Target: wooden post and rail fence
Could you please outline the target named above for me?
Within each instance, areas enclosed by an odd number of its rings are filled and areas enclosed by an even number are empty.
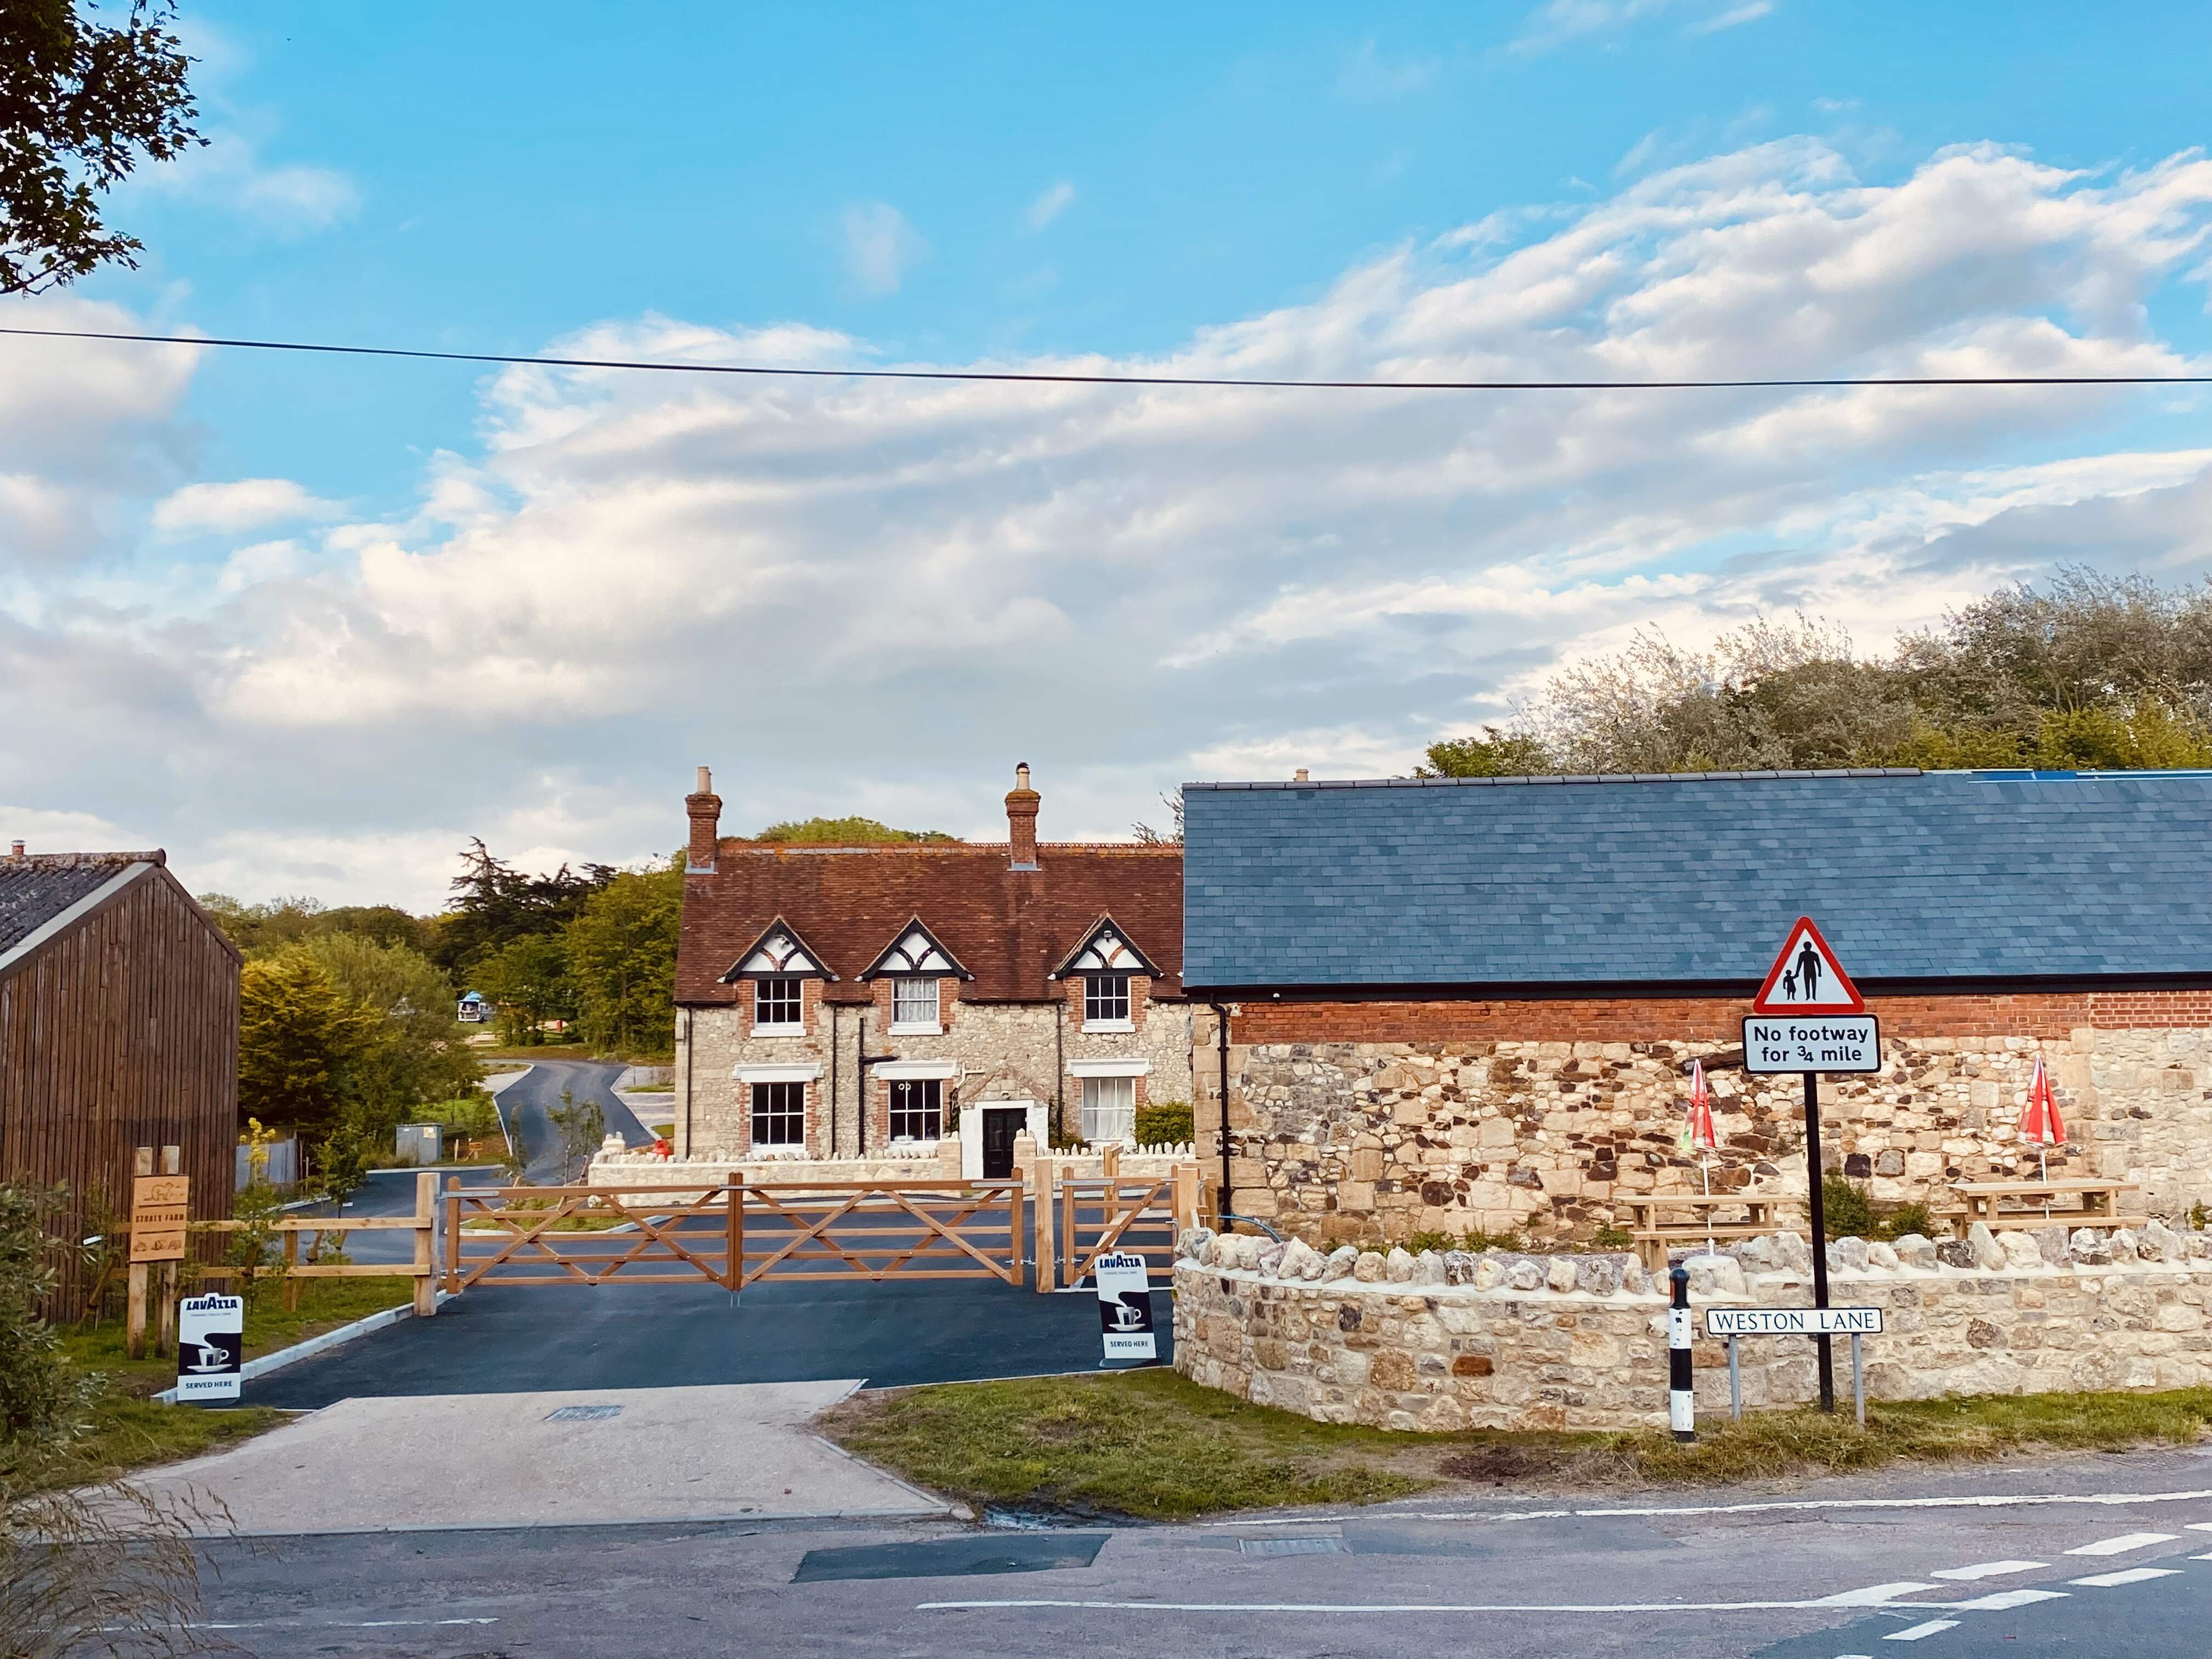
[[[767,1277],[987,1278],[1047,1291],[1080,1282],[1103,1252],[1139,1250],[1158,1270],[1170,1265],[1177,1233],[1203,1218],[1206,1182],[1196,1161],[1177,1161],[1163,1174],[1124,1175],[1117,1147],[1108,1149],[1101,1176],[1076,1175],[1066,1160],[1032,1152],[1010,1177],[981,1180],[727,1181],[690,1190],[606,1185],[465,1188],[459,1175],[418,1171],[412,1213],[382,1217],[289,1216],[256,1224],[232,1219],[191,1220],[176,1147],[161,1155],[173,1185],[138,1183],[131,1218],[126,1344],[133,1358],[143,1355],[149,1309],[159,1308],[158,1353],[173,1347],[178,1273],[190,1234],[234,1235],[253,1227],[280,1243],[281,1259],[256,1269],[282,1281],[289,1307],[308,1278],[411,1277],[415,1313],[434,1315],[440,1291],[458,1293],[475,1285],[710,1282],[735,1292]],[[411,1231],[411,1261],[388,1264],[301,1261],[301,1236]],[[235,1284],[246,1273],[239,1264],[198,1266],[200,1279]],[[141,1176],[153,1176],[154,1151],[138,1151]],[[158,1296],[149,1270],[161,1267]]]

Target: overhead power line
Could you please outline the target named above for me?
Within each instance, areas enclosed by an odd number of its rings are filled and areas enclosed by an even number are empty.
[[[482,364],[757,377],[1162,387],[1356,391],[1448,391],[1476,392],[1767,390],[1868,388],[2179,386],[2212,384],[2212,374],[2116,375],[1856,376],[1613,380],[1322,380],[936,368],[818,368],[500,354],[229,337],[0,327],[0,336],[153,345],[157,344]]]

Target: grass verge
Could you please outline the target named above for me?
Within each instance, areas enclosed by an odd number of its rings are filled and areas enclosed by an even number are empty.
[[[174,1357],[129,1360],[120,1322],[64,1332],[63,1346],[73,1364],[100,1375],[104,1385],[94,1403],[90,1431],[71,1447],[66,1457],[40,1468],[40,1485],[46,1486],[76,1485],[219,1450],[276,1426],[289,1414],[265,1407],[216,1409],[159,1403],[149,1397],[175,1382]],[[250,1310],[245,1324],[245,1355],[252,1359],[411,1299],[411,1279],[394,1276],[301,1281],[300,1307],[288,1312],[272,1288],[265,1306]]]
[[[1443,1484],[1557,1487],[1744,1483],[1866,1471],[1901,1462],[1957,1463],[2039,1451],[2106,1450],[2200,1442],[2212,1427],[2212,1388],[2153,1394],[2087,1393],[1895,1402],[1872,1407],[1863,1432],[1845,1411],[1830,1418],[1809,1409],[1755,1413],[1741,1424],[1705,1423],[1695,1444],[1678,1444],[1665,1431],[1582,1434],[1485,1431],[1420,1436],[1321,1423],[1206,1389],[1162,1368],[1109,1376],[940,1386],[857,1396],[823,1418],[824,1432],[851,1449],[921,1484],[976,1504],[1162,1520],[1238,1509],[1382,1501]]]

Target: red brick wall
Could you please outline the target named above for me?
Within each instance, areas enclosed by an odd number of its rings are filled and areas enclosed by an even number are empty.
[[[1468,1041],[1738,1041],[1748,998],[1642,998],[1462,1001],[1244,1002],[1231,1020],[1231,1041],[1238,1044],[1339,1042],[1424,1043]],[[1970,1034],[2063,1038],[2078,1028],[2212,1027],[2212,990],[1869,996],[1868,1009],[1881,1020],[1885,1036],[1919,1037]]]

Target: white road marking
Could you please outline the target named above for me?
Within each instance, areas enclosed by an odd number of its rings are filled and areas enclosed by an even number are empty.
[[[1400,1520],[1500,1522],[1575,1518],[1691,1516],[1755,1513],[1893,1509],[1996,1508],[2057,1505],[2122,1506],[2212,1500],[2212,1488],[2150,1493],[2056,1494],[1808,1500],[1774,1500],[1715,1505],[1562,1509],[1522,1511],[1383,1511],[1381,1518]],[[1379,1518],[1376,1511],[1281,1518],[1249,1518],[1200,1522],[1200,1527],[1221,1528],[1317,1524]]]
[[[2212,1553],[2208,1553],[2193,1556],[2188,1559],[2202,1561],[2212,1561]]]
[[[2066,1551],[2066,1554],[2075,1556],[2107,1556],[2130,1552],[2157,1544],[2176,1540],[2177,1534],[2160,1533],[2131,1533],[2095,1541]]]
[[[1849,1601],[1834,1597],[1817,1600],[1782,1600],[1716,1602],[1667,1601],[1599,1604],[1395,1604],[1230,1602],[1180,1603],[1164,1601],[1032,1598],[944,1601],[916,1604],[918,1610],[1004,1610],[1035,1608],[1190,1613],[1579,1613],[1594,1614],[1799,1610],[1832,1609],[1838,1606],[1893,1607],[1917,1611],[1952,1608],[1953,1603]]]
[[[1887,1641],[1916,1641],[1955,1627],[1960,1621],[1948,1620],[1936,1620],[1923,1622],[1887,1635],[1884,1639]]]
[[[1936,1589],[1935,1584],[1917,1581],[1897,1581],[1843,1592],[1820,1598],[1814,1605],[1842,1607],[1885,1605],[1899,1597]]]
[[[1957,1604],[1954,1610],[1970,1611],[2001,1611],[2054,1599],[2065,1599],[2066,1592],[2025,1589],[2002,1592]]]
[[[2205,1522],[2185,1523],[2185,1529],[2199,1531],[2212,1532],[2212,1522]]]
[[[264,1628],[351,1628],[366,1629],[402,1627],[483,1626],[499,1622],[496,1617],[388,1620],[370,1621],[345,1621],[261,1620],[234,1622],[203,1622],[188,1625],[184,1628],[216,1632]]]
[[[2074,1585],[2105,1588],[2122,1586],[2167,1576],[2176,1576],[2180,1570],[2141,1567],[2079,1578],[2069,1582]]]
[[[1942,1580],[1972,1581],[1991,1577],[2004,1576],[2043,1567],[2047,1565],[2039,1562],[2016,1560],[2001,1560],[1948,1569],[1933,1571],[1930,1576]]]

